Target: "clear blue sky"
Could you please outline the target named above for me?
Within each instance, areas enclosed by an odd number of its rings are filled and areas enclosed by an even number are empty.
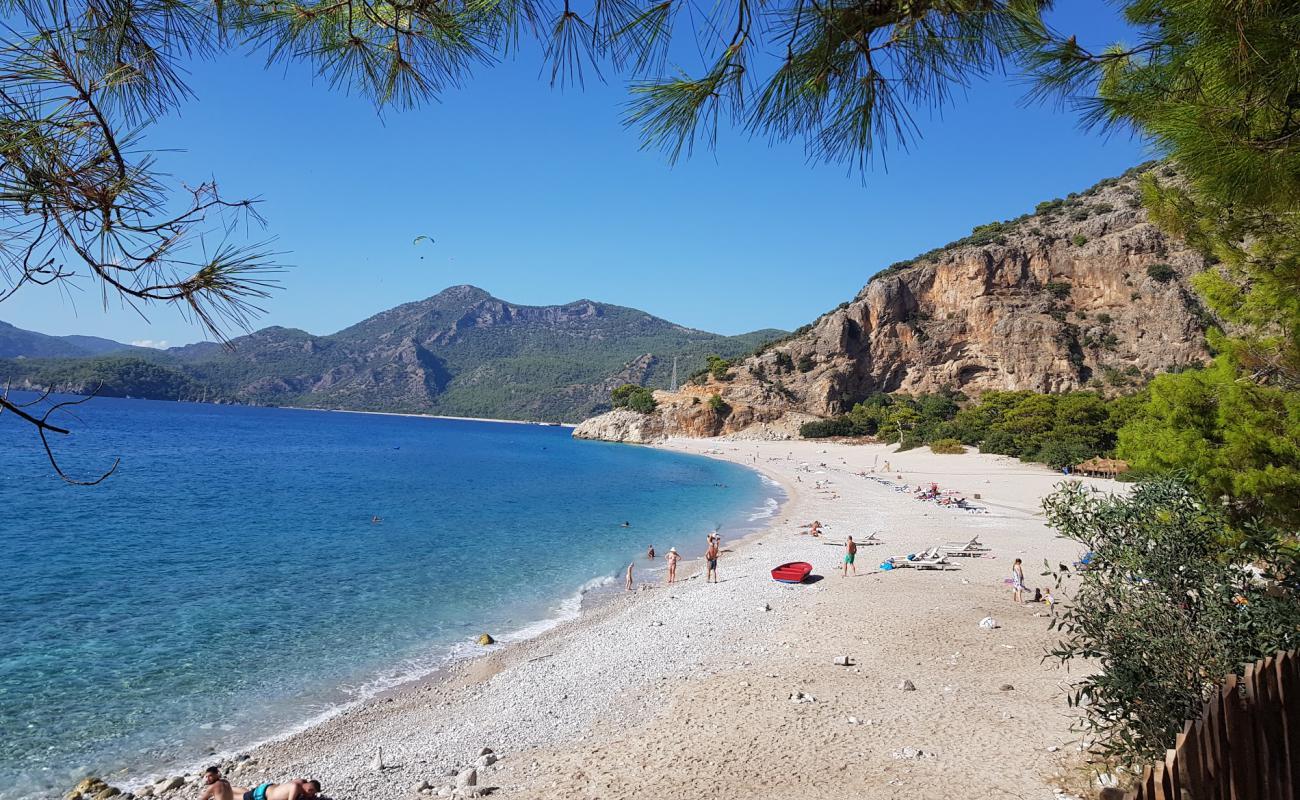
[[[258,196],[289,270],[256,326],[276,324],[328,334],[396,304],[429,296],[450,285],[470,282],[514,303],[551,304],[586,298],[639,308],[681,324],[729,334],[770,326],[792,329],[854,295],[876,270],[967,234],[977,224],[1024,214],[1037,202],[1078,190],[1150,157],[1138,140],[1081,131],[1072,112],[1020,103],[1024,87],[1009,77],[979,84],[939,115],[919,112],[925,137],[907,152],[896,150],[863,181],[840,166],[809,166],[799,143],[773,145],[724,130],[716,155],[704,151],[673,167],[660,152],[638,150],[637,134],[621,125],[626,87],[588,80],[586,89],[551,90],[535,56],[526,55],[478,73],[437,105],[379,116],[365,100],[340,94],[302,70],[263,69],[261,58],[233,56],[193,65],[192,85],[199,97],[149,132],[149,147],[179,149],[160,158],[176,178],[192,184],[214,176],[228,197]],[[0,306],[0,318],[29,329],[181,344],[203,338],[201,331],[168,307],[153,308],[147,321],[113,303],[105,312],[93,283],[71,296],[31,287]],[[1124,36],[1114,7],[1098,1],[1065,3],[1052,20],[1090,46]],[[437,239],[434,245],[411,243],[421,233]]]

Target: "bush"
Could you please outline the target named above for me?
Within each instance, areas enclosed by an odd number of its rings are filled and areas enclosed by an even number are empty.
[[[1088,241],[1087,237],[1080,234],[1075,234],[1071,239],[1072,243],[1076,246],[1081,246],[1085,245]]]
[[[632,394],[642,388],[639,385],[627,383],[615,388],[611,393],[611,404],[613,408],[627,407],[629,403],[629,399]]]
[[[731,366],[730,362],[716,355],[710,355],[706,357],[708,371],[716,380],[723,381],[729,380],[730,377],[729,372]]]
[[[1139,483],[1128,496],[1093,493],[1076,483],[1067,483],[1043,501],[1048,524],[1092,553],[1089,569],[1079,574],[1077,588],[1069,603],[1060,604],[1052,625],[1063,637],[1050,654],[1067,666],[1086,665],[1085,676],[1072,685],[1070,704],[1083,710],[1083,726],[1104,757],[1125,764],[1161,759],[1189,717],[1195,717],[1204,696],[1224,674],[1241,673],[1245,663],[1300,644],[1296,595],[1266,566],[1263,581],[1244,567],[1249,563],[1285,566],[1292,560],[1276,549],[1276,531],[1254,530],[1249,548],[1224,548],[1230,529],[1221,504],[1203,501],[1193,490],[1170,478]],[[1051,573],[1061,585],[1064,570]]]
[[[830,420],[821,420],[805,423],[799,427],[800,437],[809,439],[842,436],[848,436],[853,434],[853,424],[845,416]]]
[[[1065,201],[1060,198],[1041,202],[1035,207],[1035,214],[1049,214],[1054,211],[1059,209],[1063,206]]]
[[[935,441],[930,444],[930,448],[933,453],[940,454],[965,454],[965,448],[960,440],[953,438],[943,438]]]
[[[1068,282],[1051,281],[1046,284],[1044,288],[1057,299],[1063,299],[1068,298],[1072,290],[1072,285]]]
[[[726,417],[732,410],[731,406],[724,401],[719,394],[714,394],[709,398],[708,403],[713,412],[720,417]]]
[[[794,370],[794,363],[792,358],[788,352],[780,351],[775,354],[775,366],[778,371],[786,372]]]
[[[1173,267],[1166,263],[1158,263],[1147,266],[1147,272],[1148,276],[1160,283],[1166,283],[1175,278],[1177,274]]]
[[[1097,319],[1098,322],[1104,325],[1109,324],[1113,321],[1111,316],[1107,313],[1102,313],[1098,314]]]
[[[645,388],[639,388],[638,390],[631,393],[628,398],[627,407],[632,410],[644,414],[648,414],[654,411],[657,405],[652,390]]]
[[[817,363],[811,355],[805,354],[800,357],[797,363],[799,371],[805,373],[811,371]]]

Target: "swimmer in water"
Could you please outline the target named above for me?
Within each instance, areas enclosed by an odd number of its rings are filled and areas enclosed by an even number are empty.
[[[647,550],[647,558],[652,559],[656,558],[656,552],[654,546],[650,545]]]

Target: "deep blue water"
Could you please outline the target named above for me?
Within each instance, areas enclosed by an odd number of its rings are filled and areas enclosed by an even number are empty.
[[[78,408],[73,435],[56,443],[63,465],[78,476],[94,473],[121,456],[119,471],[96,488],[70,487],[55,478],[30,427],[0,416],[0,799],[64,791],[84,773],[165,769],[264,739],[476,647],[468,643],[481,632],[518,635],[573,609],[580,586],[615,573],[650,544],[697,551],[704,532],[718,524],[735,534],[753,526],[776,492],[751,471],[726,463],[643,448],[572,440],[566,428],[98,398]]]

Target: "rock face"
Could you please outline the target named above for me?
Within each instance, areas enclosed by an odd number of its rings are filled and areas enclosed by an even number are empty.
[[[732,367],[728,379],[689,386],[678,395],[656,394],[661,406],[650,419],[631,422],[602,421],[587,432],[613,426],[630,434],[705,436],[731,433],[796,412],[831,417],[876,392],[927,393],[951,388],[973,396],[992,390],[1064,391],[1091,388],[1111,394],[1140,384],[1159,371],[1205,362],[1210,356],[1204,338],[1206,319],[1187,282],[1204,265],[1200,256],[1167,237],[1150,222],[1138,199],[1137,174],[1127,174],[1065,199],[1041,204],[1039,214],[975,229],[971,237],[876,274],[854,298],[782,341]],[[734,409],[721,420],[698,409],[699,398],[715,394]]]

